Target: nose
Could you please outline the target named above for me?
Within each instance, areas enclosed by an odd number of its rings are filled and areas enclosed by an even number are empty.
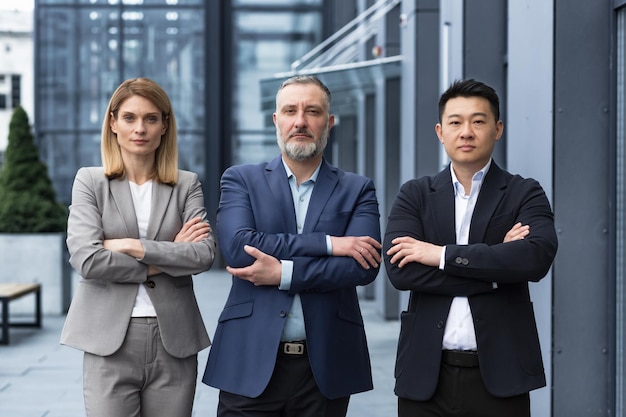
[[[146,129],[145,128],[144,121],[139,119],[135,122],[134,130],[139,133],[145,132]]]
[[[461,136],[463,138],[473,138],[473,132],[471,122],[467,122],[462,125]]]
[[[294,123],[296,128],[300,128],[305,127],[307,126],[307,122],[305,116],[305,112],[303,111],[298,111],[296,114]]]

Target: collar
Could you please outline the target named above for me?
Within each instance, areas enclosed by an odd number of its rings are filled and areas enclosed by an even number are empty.
[[[485,166],[475,173],[472,178],[473,183],[477,182],[481,185],[485,176],[491,165],[492,159],[490,159]],[[461,185],[452,167],[452,164],[450,164],[449,167],[452,179],[455,197],[458,193],[459,187]]]
[[[315,183],[319,174],[322,162],[321,160],[319,165],[318,165],[313,173],[309,179],[305,181],[303,181],[303,183],[311,181],[311,182]],[[295,177],[295,176],[288,166],[282,157],[281,159],[284,167],[287,174],[287,178]]]

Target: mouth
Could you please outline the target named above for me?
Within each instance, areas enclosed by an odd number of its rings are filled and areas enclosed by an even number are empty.
[[[312,139],[313,137],[313,135],[307,132],[294,132],[289,135],[289,138],[302,139]]]

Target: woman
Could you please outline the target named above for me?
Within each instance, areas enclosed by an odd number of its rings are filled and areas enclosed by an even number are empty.
[[[195,174],[177,169],[177,142],[175,117],[168,96],[158,84],[146,78],[125,80],[114,93],[107,108],[103,125],[101,146],[103,167],[80,168],[75,178],[68,222],[67,242],[71,265],[81,276],[62,332],[61,343],[84,351],[83,378],[85,407],[89,417],[100,416],[191,416],[197,377],[197,353],[211,344],[200,314],[193,290],[192,275],[209,270],[215,257],[215,242],[208,222],[200,182]]]

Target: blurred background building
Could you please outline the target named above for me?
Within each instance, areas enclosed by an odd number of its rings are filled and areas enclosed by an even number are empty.
[[[34,95],[33,40],[33,12],[22,10],[0,10],[0,166],[2,165],[3,157],[7,144],[9,129],[9,124],[14,108],[21,105],[32,119],[34,111]]]
[[[533,393],[533,417],[624,416],[626,398],[626,277],[624,261],[626,249],[626,0],[597,1],[575,0],[36,0],[34,12],[34,60],[32,85],[25,65],[15,64],[25,49],[12,47],[13,55],[6,56],[4,22],[0,31],[0,95],[7,95],[6,107],[15,101],[13,75],[20,75],[19,100],[26,104],[32,87],[34,131],[60,199],[68,204],[73,177],[80,166],[100,164],[100,123],[109,98],[116,86],[127,77],[149,76],[164,86],[173,100],[179,124],[181,167],[197,172],[202,180],[209,213],[213,218],[219,199],[219,179],[224,169],[235,163],[265,161],[278,152],[271,118],[275,89],[282,79],[296,73],[315,73],[332,88],[337,122],[325,157],[340,167],[369,176],[377,186],[383,232],[387,214],[400,185],[408,179],[437,172],[447,162],[434,133],[439,95],[453,79],[475,77],[495,87],[500,95],[505,132],[494,157],[501,166],[542,183],[554,207],[561,244],[552,272],[541,283],[531,285],[549,386]],[[383,271],[364,296],[376,299],[382,316],[394,321],[406,303],[406,296],[391,289]],[[20,36],[14,31],[9,37],[15,42]]]

